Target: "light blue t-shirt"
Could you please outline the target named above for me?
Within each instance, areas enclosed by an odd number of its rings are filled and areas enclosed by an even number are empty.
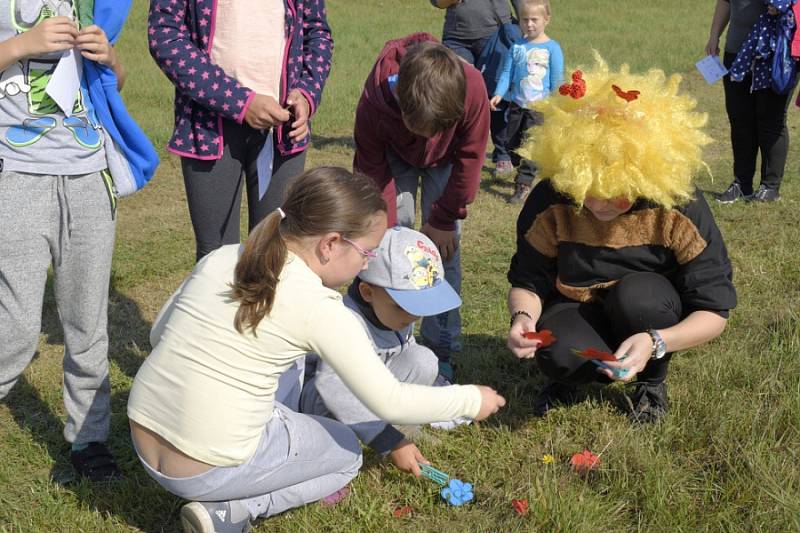
[[[81,89],[76,96],[71,115],[67,117],[45,91],[63,53],[58,52],[35,58],[29,58],[13,63],[0,73],[0,163],[2,169],[33,174],[70,175],[87,174],[103,170],[107,165],[103,142],[103,132],[91,109],[87,93]],[[58,15],[75,17],[75,10],[70,0],[0,0],[0,41],[5,41],[29,30],[46,18]]]
[[[563,55],[560,45],[553,39],[543,43],[526,42],[514,44],[505,55],[501,69],[501,74],[495,90],[495,96],[500,95],[504,99],[515,103],[524,108],[531,102],[545,98],[562,84],[564,63]]]

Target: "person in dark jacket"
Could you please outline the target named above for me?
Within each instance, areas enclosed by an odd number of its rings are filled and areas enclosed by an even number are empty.
[[[507,345],[518,358],[534,358],[549,381],[534,403],[534,414],[543,415],[556,404],[574,401],[576,387],[589,382],[619,380],[634,383],[631,417],[636,422],[656,422],[668,411],[666,380],[671,354],[708,342],[721,334],[736,300],[731,265],[722,236],[702,195],[693,185],[693,174],[702,167],[701,147],[710,141],[702,130],[707,117],[694,111],[695,101],[678,93],[679,76],[667,79],[661,70],[633,76],[624,65],[620,72],[611,72],[601,60],[592,72],[572,74],[573,83],[559,90],[559,94],[533,104],[545,116],[534,143],[529,143],[527,156],[539,163],[546,178],[533,189],[517,221],[517,248],[507,275],[512,287],[507,298],[511,319]],[[550,345],[537,337],[536,331],[550,330],[556,341]],[[596,355],[596,351],[609,352],[615,360],[607,361],[585,358]]]

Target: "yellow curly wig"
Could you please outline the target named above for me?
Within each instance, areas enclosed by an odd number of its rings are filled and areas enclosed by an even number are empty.
[[[675,75],[667,78],[663,71],[654,69],[643,75],[631,74],[627,65],[623,65],[618,72],[612,72],[596,51],[594,69],[583,73],[586,94],[578,99],[556,93],[546,99],[535,102],[531,107],[545,116],[543,125],[535,127],[519,152],[522,156],[535,162],[541,176],[549,179],[556,190],[570,197],[581,207],[587,196],[603,199],[624,197],[632,201],[642,198],[668,208],[684,203],[693,196],[693,175],[701,168],[707,168],[701,157],[702,147],[712,141],[702,130],[707,121],[707,114],[695,112],[696,102],[690,96],[677,94],[682,77]],[[633,96],[632,91],[639,91],[638,97],[629,101],[618,95],[619,91]]]

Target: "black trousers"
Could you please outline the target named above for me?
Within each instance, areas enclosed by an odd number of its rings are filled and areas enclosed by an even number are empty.
[[[536,175],[537,169],[535,164],[529,160],[523,159],[515,152],[532,132],[532,127],[543,124],[543,117],[541,113],[520,106],[512,102],[508,106],[506,113],[507,126],[498,132],[495,142],[496,146],[495,151],[498,160],[510,160],[515,166],[519,165],[516,181],[524,184],[531,185]]]
[[[653,273],[636,273],[625,276],[607,292],[602,303],[581,303],[561,297],[547,304],[537,325],[537,330],[550,329],[558,340],[555,344],[537,351],[535,359],[540,369],[550,380],[575,385],[597,381],[606,383],[610,380],[603,374],[598,373],[596,364],[573,353],[573,348],[581,351],[589,347],[614,353],[622,341],[634,334],[653,329],[667,328],[677,324],[683,317],[680,297],[671,282],[663,276]],[[666,378],[670,357],[668,353],[664,358],[650,361],[636,379],[641,382],[660,383]]]
[[[745,194],[752,193],[757,156],[760,150],[761,156],[760,178],[762,185],[775,190],[779,189],[783,178],[789,143],[789,135],[786,123],[787,111],[793,93],[793,89],[782,95],[776,93],[770,89],[751,91],[752,75],[748,74],[742,82],[732,82],[729,75],[723,78],[726,109],[730,124],[733,155],[733,174]],[[737,54],[726,53],[724,57],[725,67],[730,68]]]
[[[265,135],[247,125],[225,120],[223,124],[224,146],[222,158],[218,160],[200,160],[183,157],[181,161],[189,211],[196,239],[196,261],[223,245],[240,243],[240,210],[243,184],[247,193],[248,216],[249,232],[264,218],[282,204],[285,191],[296,176],[304,171],[306,151],[286,156],[280,154],[276,145],[274,149],[272,177],[268,188],[263,198],[258,198],[257,158],[265,142]],[[275,134],[272,142],[276,142]]]

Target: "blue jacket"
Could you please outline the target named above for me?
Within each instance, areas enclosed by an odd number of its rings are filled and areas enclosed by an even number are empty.
[[[92,108],[106,135],[105,149],[107,154],[108,165],[118,196],[122,197],[133,193],[145,186],[152,177],[159,163],[158,155],[148,138],[129,114],[117,89],[118,80],[112,69],[96,62],[83,59],[83,84],[88,93]],[[104,30],[110,43],[114,43],[120,34],[131,5],[131,0],[94,0],[93,22]]]
[[[485,44],[475,64],[476,68],[482,73],[486,86],[488,95],[493,95],[498,81],[501,76],[501,69],[506,52],[517,42],[524,42],[522,33],[517,24],[511,23],[506,23],[501,25]]]

